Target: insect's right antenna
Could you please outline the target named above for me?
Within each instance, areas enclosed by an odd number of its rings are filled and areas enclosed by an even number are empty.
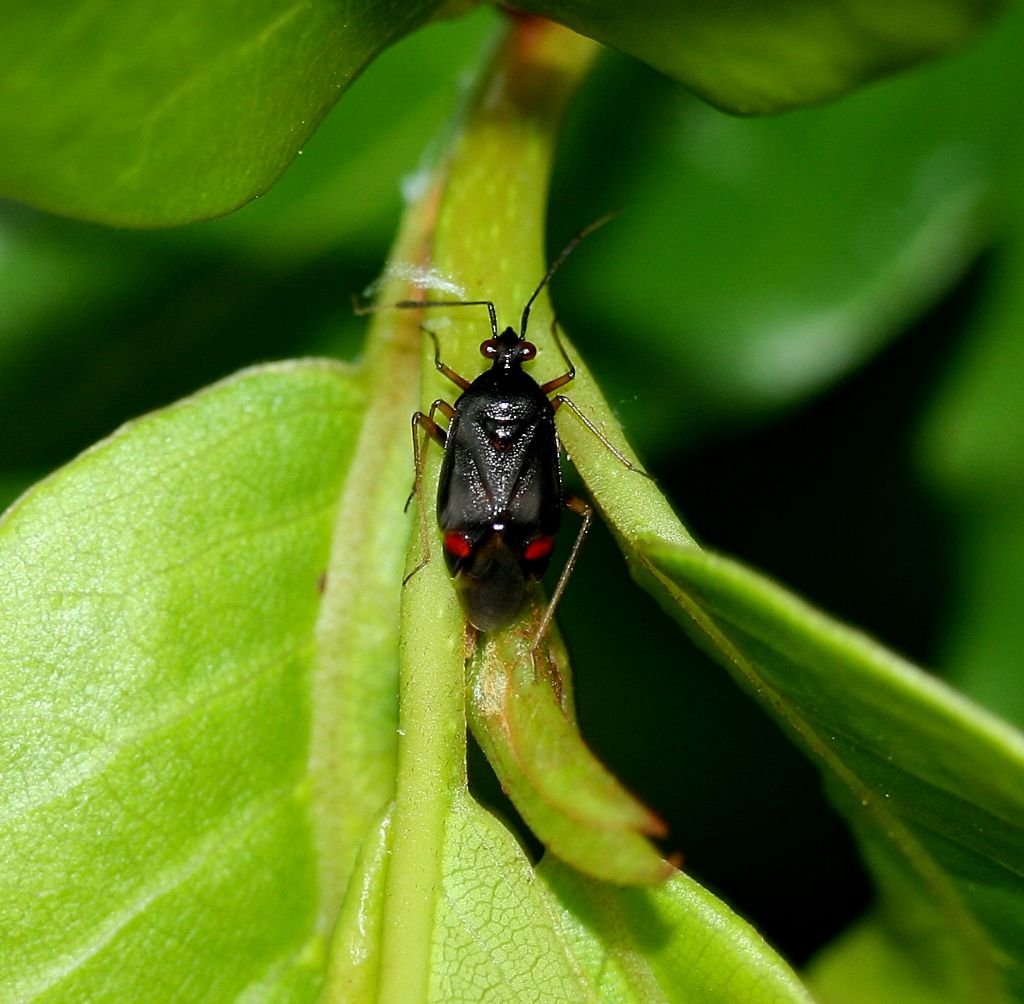
[[[404,300],[389,304],[370,305],[360,303],[357,298],[353,295],[353,310],[356,315],[361,316],[390,309],[406,309],[469,306],[486,306],[489,314],[492,333],[494,338],[498,338],[498,330],[496,309],[493,301],[450,301]]]
[[[537,297],[568,257],[584,239],[619,214],[621,210],[616,209],[605,214],[578,232],[566,245],[553,262],[526,304],[523,311],[520,330],[520,338],[525,338],[529,315],[533,304]]]

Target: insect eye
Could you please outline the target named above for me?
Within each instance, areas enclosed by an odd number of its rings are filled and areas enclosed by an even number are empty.
[[[516,350],[518,357],[523,361],[527,361],[534,358],[537,350],[534,344],[528,341],[524,341],[519,344]]]
[[[487,358],[495,358],[498,352],[498,347],[495,339],[488,339],[481,343],[480,348],[481,355]]]
[[[533,540],[526,545],[524,552],[524,557],[526,561],[536,561],[546,557],[552,552],[553,546],[553,538],[549,536],[542,536]]]

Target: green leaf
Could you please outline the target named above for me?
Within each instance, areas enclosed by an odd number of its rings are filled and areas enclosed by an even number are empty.
[[[249,992],[307,1001],[321,978],[327,920],[323,907],[340,896],[318,854],[318,771],[309,759],[319,737],[313,716],[315,676],[330,671],[331,661],[317,665],[315,639],[342,478],[351,462],[364,398],[350,371],[326,361],[254,369],[120,431],[29,492],[0,524],[2,581],[0,669],[5,782],[0,822],[0,922],[4,943],[0,996],[6,999],[164,1001],[184,992],[192,1000],[222,1001]]]
[[[942,384],[925,423],[922,436],[925,467],[950,511],[956,515],[953,530],[961,583],[956,594],[957,616],[948,619],[944,632],[945,665],[952,679],[970,694],[1024,727],[1024,694],[1020,671],[1021,636],[1020,598],[1024,583],[1024,515],[1020,502],[1024,488],[1024,466],[1019,445],[1024,432],[1024,409],[1020,392],[1024,371],[1024,188],[1019,179],[1024,160],[1018,153],[1015,197],[1007,214],[1012,230],[986,279],[978,317]]]
[[[20,960],[2,973],[3,997],[35,990],[45,999],[166,1000],[183,991],[192,999],[222,1000],[242,994],[286,1000],[309,1000],[322,980],[328,937],[361,841],[395,786],[397,593],[407,523],[398,504],[408,482],[408,399],[381,380],[386,372],[412,393],[416,359],[390,325],[369,354],[362,375],[330,362],[287,363],[244,373],[187,402],[128,426],[38,487],[7,515],[0,534],[0,557],[6,571],[0,631],[5,640],[0,685],[6,697],[7,801],[0,830],[0,851],[7,865],[0,890],[6,956]]]
[[[6,152],[0,164],[0,192],[50,210],[105,222],[141,226],[167,225],[224,214],[267,189],[300,151],[317,124],[369,60],[384,47],[428,20],[442,4],[436,0],[421,0],[397,5],[376,0],[342,6],[327,0],[296,5],[277,0],[207,4],[194,1],[170,6],[153,2],[97,5],[86,0],[59,0],[43,9],[25,0],[4,4],[0,17],[0,145]]]
[[[908,914],[917,912],[915,897],[891,903],[892,917],[887,918],[877,908],[855,923],[813,960],[805,977],[819,1004],[950,1004],[952,987],[962,978],[954,969],[960,960],[954,945],[951,952],[949,934],[940,917],[926,907],[920,911],[922,923],[908,923]],[[908,926],[913,928],[908,939]]]
[[[421,998],[432,1001],[602,1001],[611,1004],[646,1004],[653,1001],[711,1004],[756,1004],[761,1001],[805,1003],[810,1000],[791,971],[742,920],[681,873],[655,889],[622,889],[587,878],[549,858],[535,871],[508,830],[461,789],[454,796],[447,819],[434,906],[428,985]],[[335,934],[330,978],[320,999],[327,1004],[378,999],[379,923],[391,847],[389,816],[379,825],[365,847]]]
[[[881,0],[793,0],[767,7],[756,0],[735,0],[727,5],[708,0],[656,0],[644,4],[642,15],[633,7],[609,0],[527,0],[516,5],[565,24],[576,31],[635,56],[675,78],[715,105],[740,114],[765,113],[818,102],[837,96],[873,78],[947,50],[967,40],[1000,5],[994,0],[909,0],[896,7]]]
[[[551,674],[559,673],[559,686],[566,673],[565,651],[552,644],[538,651],[538,659],[550,659],[550,673],[535,665],[531,645],[545,606],[540,603],[511,630],[481,637],[469,665],[468,724],[512,802],[549,853],[591,876],[622,885],[662,883],[674,870],[644,837],[665,835],[664,824],[616,781],[585,746],[565,701],[560,703],[553,688]]]
[[[810,1003],[810,998],[795,976],[751,927],[685,874],[678,873],[656,889],[618,888],[586,878],[550,858],[544,858],[537,871],[562,905],[562,918],[581,966],[603,1001],[658,1001],[715,1004],[755,1004],[788,1001]]]
[[[741,425],[819,394],[902,334],[943,296],[976,258],[1006,228],[1005,192],[1020,176],[1016,139],[1021,127],[1020,94],[1024,89],[1024,10],[1016,5],[965,52],[864,89],[839,103],[760,120],[726,117],[630,60],[605,59],[583,91],[563,148],[552,201],[558,233],[577,227],[580,216],[621,204],[623,214],[569,266],[572,277],[557,290],[560,318],[570,330],[582,334],[602,385],[645,456],[671,451],[709,429]],[[657,393],[649,378],[654,366],[673,394]]]
[[[942,684],[854,631],[834,623],[763,578],[733,562],[699,551],[651,542],[647,552],[665,590],[666,604],[678,604],[678,614],[695,622],[705,643],[793,734],[830,779],[834,798],[858,830],[868,855],[884,879],[891,876],[936,914],[959,954],[947,989],[950,1000],[995,1001],[1024,991],[1024,933],[1016,919],[1024,909],[1024,737]]]

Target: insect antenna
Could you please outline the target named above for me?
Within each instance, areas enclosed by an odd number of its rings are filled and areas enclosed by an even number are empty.
[[[524,307],[522,315],[520,331],[520,338],[525,339],[529,315],[533,304],[537,297],[568,257],[584,239],[619,214],[621,210],[616,209],[605,214],[578,232],[566,245],[555,259]]]
[[[353,296],[353,312],[358,316],[376,313],[391,309],[409,309],[443,307],[472,306],[485,306],[488,311],[493,337],[498,338],[498,330],[496,310],[493,301],[479,300],[474,301],[452,300],[404,300],[392,303],[382,304],[364,304]]]

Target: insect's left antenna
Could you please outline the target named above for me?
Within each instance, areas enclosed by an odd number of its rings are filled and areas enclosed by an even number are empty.
[[[475,306],[485,306],[489,314],[491,330],[494,338],[498,338],[498,330],[496,309],[493,301],[447,301],[405,300],[387,304],[363,304],[353,295],[353,312],[359,316],[391,309],[408,309],[442,307]]]
[[[567,258],[584,239],[619,214],[621,210],[616,209],[605,214],[581,230],[569,241],[556,258],[525,305],[522,315],[520,330],[520,338],[525,338],[529,315],[533,304],[540,293],[549,282]]]

